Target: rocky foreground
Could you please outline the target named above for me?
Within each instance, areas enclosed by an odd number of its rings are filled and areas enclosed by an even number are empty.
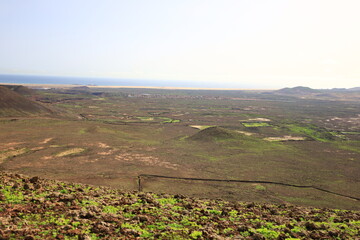
[[[320,209],[288,205],[279,205],[233,202],[189,198],[178,195],[156,194],[137,192],[124,192],[107,188],[68,183],[8,173],[0,173],[0,239],[133,239],[360,239],[360,211],[355,211],[328,209]]]

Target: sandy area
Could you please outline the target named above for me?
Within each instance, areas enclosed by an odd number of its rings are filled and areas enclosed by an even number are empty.
[[[81,148],[75,148],[71,149],[61,152],[57,154],[56,153],[56,157],[62,157],[71,155],[81,153],[85,151],[85,149]]]
[[[242,134],[243,134],[247,136],[250,136],[254,134],[254,133],[247,132],[243,131],[235,131]]]
[[[302,141],[307,139],[304,137],[298,137],[288,136],[284,136],[282,137],[272,137],[264,138],[264,140],[271,141]]]

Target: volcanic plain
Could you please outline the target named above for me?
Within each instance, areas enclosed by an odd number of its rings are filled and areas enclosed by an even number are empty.
[[[0,108],[0,170],[26,175],[133,191],[138,189],[138,175],[143,174],[190,178],[261,181],[267,181],[299,185],[313,186],[353,198],[327,193],[311,188],[299,188],[274,184],[196,181],[150,177],[141,178],[141,187],[144,192],[179,194],[192,197],[275,204],[295,204],[305,206],[359,210],[360,186],[360,95],[359,91],[311,91],[306,88],[286,89],[281,91],[179,90],[71,87],[45,89],[17,92],[16,88],[3,87]]]

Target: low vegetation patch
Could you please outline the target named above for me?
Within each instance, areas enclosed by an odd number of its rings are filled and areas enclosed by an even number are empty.
[[[23,154],[29,151],[27,148],[19,148],[21,149],[10,150],[0,151],[0,163],[1,163],[9,158],[18,156]]]
[[[338,147],[337,148],[344,150],[350,151],[358,153],[360,153],[360,141],[339,141],[334,143],[334,145]]]
[[[251,122],[245,123],[246,122],[242,123],[243,126],[251,128],[254,127],[269,127],[270,125],[268,123],[264,122]]]
[[[261,191],[265,191],[266,189],[266,187],[262,185],[258,184],[256,184],[255,187],[256,190]]]
[[[245,239],[356,239],[360,230],[360,211],[355,211],[302,207],[291,205],[283,205],[261,204],[190,198],[180,195],[156,194],[141,192],[125,192],[108,188],[77,184],[66,183],[34,177],[30,178],[22,175],[0,172],[0,239],[7,239]],[[264,187],[260,185],[255,185],[259,191],[265,191]]]
[[[175,119],[173,119],[165,117],[160,117],[161,120],[162,118],[162,123],[179,123],[180,121],[181,120]]]
[[[152,121],[155,119],[152,117],[136,117],[139,119],[143,121]]]
[[[72,155],[79,154],[85,151],[87,149],[81,148],[71,148],[73,149],[69,149],[65,151],[59,153],[54,156],[58,157],[62,157]]]
[[[270,137],[264,138],[264,140],[271,141],[302,141],[307,139],[304,137],[300,137],[288,136],[284,136],[282,137]]]
[[[360,135],[360,132],[342,132],[343,134],[356,135]]]
[[[253,118],[245,120],[241,120],[239,121],[246,122],[270,122],[271,120],[267,118]]]
[[[308,137],[317,141],[323,142],[327,142],[333,140],[335,140],[335,136],[328,131],[326,129],[317,127],[313,125],[307,124],[308,125],[292,124],[285,124],[285,127],[289,129],[292,132],[297,134],[304,135]]]

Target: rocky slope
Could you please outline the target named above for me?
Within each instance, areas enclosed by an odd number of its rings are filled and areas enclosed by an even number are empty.
[[[320,209],[288,205],[275,205],[188,198],[180,195],[157,194],[138,192],[125,192],[108,188],[61,182],[3,172],[0,175],[0,239],[133,239],[358,239],[360,228],[360,212],[356,211],[329,209]]]
[[[5,117],[24,116],[44,114],[53,114],[52,110],[49,109],[44,106],[25,97],[21,95],[16,91],[6,87],[0,85],[0,117]],[[18,91],[24,91],[22,88]]]

